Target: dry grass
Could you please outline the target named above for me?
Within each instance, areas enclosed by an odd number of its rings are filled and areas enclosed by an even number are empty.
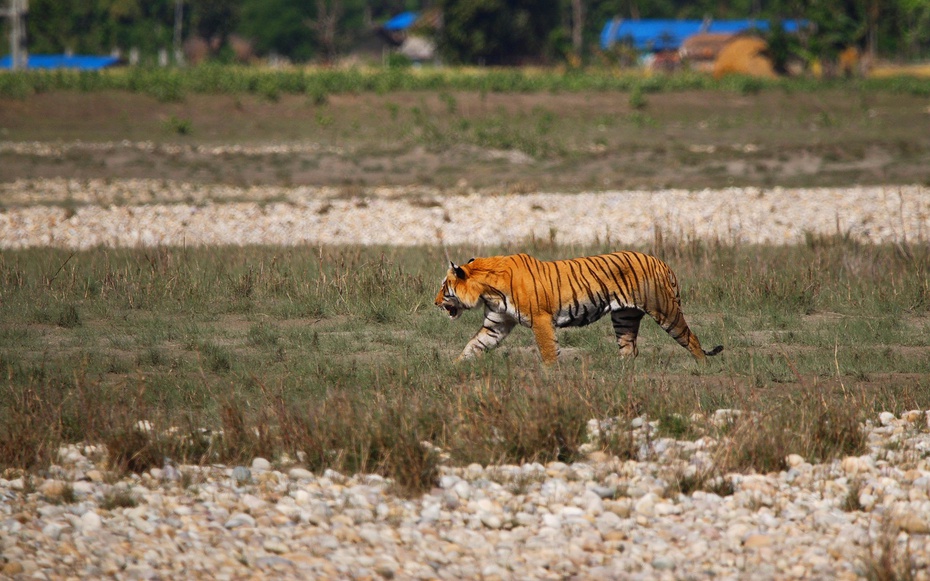
[[[672,263],[682,284],[689,321],[706,344],[724,343],[726,350],[702,369],[657,326],[644,322],[638,360],[619,360],[608,323],[559,333],[567,355],[554,370],[539,365],[531,333],[518,330],[497,350],[476,361],[456,366],[451,361],[480,323],[475,312],[452,324],[430,304],[446,260],[440,248],[289,248],[95,250],[73,254],[47,249],[7,252],[0,259],[0,318],[8,322],[0,331],[0,466],[37,470],[51,463],[61,443],[84,441],[106,444],[114,469],[139,472],[171,461],[247,463],[255,456],[300,458],[309,469],[383,473],[411,493],[433,485],[441,448],[453,464],[578,460],[588,419],[656,417],[665,436],[696,438],[707,429],[685,418],[723,408],[741,408],[745,414],[722,432],[716,461],[722,472],[783,470],[785,455],[794,452],[814,462],[862,452],[859,422],[877,411],[930,408],[930,355],[925,339],[930,323],[930,250],[918,244],[904,248],[860,245],[843,238],[811,239],[806,246],[769,248],[659,241],[650,249]],[[600,251],[606,248],[565,248],[539,241],[527,249],[544,259]],[[609,453],[628,458],[637,455],[630,433],[621,431],[600,445]],[[724,485],[711,473],[700,481],[680,483],[683,489]]]

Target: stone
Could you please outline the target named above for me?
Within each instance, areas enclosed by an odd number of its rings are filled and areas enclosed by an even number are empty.
[[[858,473],[860,468],[859,463],[858,457],[850,456],[845,456],[841,461],[841,467],[847,475],[854,476]]]
[[[714,425],[718,427],[723,427],[732,424],[741,416],[742,412],[741,410],[723,408],[725,409],[716,409],[711,420]]]
[[[267,503],[263,500],[251,494],[244,494],[240,500],[241,504],[251,511],[255,511],[260,509],[264,507]]]
[[[3,565],[3,567],[0,571],[5,576],[11,578],[24,572],[25,571],[24,567],[21,562],[15,561],[10,561]]]
[[[95,511],[87,511],[79,518],[79,528],[82,533],[90,533],[99,530],[102,526],[102,519]]]
[[[882,426],[889,426],[893,424],[896,418],[894,414],[888,411],[879,413],[879,420]]]
[[[601,498],[604,499],[611,499],[615,497],[617,493],[617,486],[594,486],[591,490]]]
[[[162,469],[162,480],[168,482],[175,482],[181,479],[181,475],[178,469],[173,465],[167,462]]]
[[[232,480],[238,485],[243,485],[250,484],[252,480],[252,476],[251,471],[247,468],[243,466],[237,466],[232,470],[231,475]]]
[[[743,546],[747,548],[754,549],[770,546],[773,542],[771,537],[769,535],[761,534],[751,534],[743,541]]]
[[[659,556],[652,559],[651,566],[655,569],[661,571],[667,570],[671,570],[675,568],[675,562],[670,558],[666,556]]]
[[[464,480],[459,480],[452,485],[451,492],[455,494],[459,498],[463,500],[468,500],[471,496],[471,486],[468,481]]]
[[[910,410],[905,412],[901,414],[901,419],[908,423],[915,423],[919,421],[923,417],[923,413],[919,410]]]
[[[864,510],[869,511],[874,507],[876,502],[876,498],[874,495],[866,493],[861,493],[858,498],[859,504]]]
[[[902,515],[897,518],[896,521],[897,526],[902,530],[910,534],[919,535],[925,535],[930,533],[930,523],[924,518],[914,513],[909,512]]]
[[[271,553],[280,554],[284,554],[290,552],[290,548],[285,544],[279,541],[275,540],[266,540],[262,546],[265,550]]]
[[[633,506],[633,510],[638,514],[646,517],[650,517],[654,515],[656,502],[658,497],[653,493],[647,493],[636,501]]]
[[[241,527],[255,527],[256,523],[255,519],[250,515],[240,512],[234,514],[225,522],[224,527],[230,529]]]
[[[427,522],[434,522],[438,520],[441,514],[441,508],[439,504],[430,504],[423,508],[420,514],[420,520]]]
[[[288,477],[293,480],[310,480],[314,478],[313,473],[303,468],[293,468],[288,471]]]
[[[494,529],[500,529],[503,522],[500,516],[497,514],[487,512],[483,512],[478,515],[480,520],[487,528]]]
[[[43,527],[42,532],[43,534],[53,540],[57,541],[60,537],[65,527],[57,523],[49,523]]]
[[[41,484],[38,489],[43,495],[51,499],[61,499],[66,492],[67,491],[73,491],[73,490],[68,483],[58,480],[47,480]]]
[[[266,459],[261,457],[257,457],[253,459],[251,466],[252,471],[257,473],[261,472],[265,472],[271,470],[272,466],[270,462]]]
[[[82,498],[93,495],[96,490],[96,486],[93,482],[83,481],[79,481],[71,483],[71,488],[76,498]]]

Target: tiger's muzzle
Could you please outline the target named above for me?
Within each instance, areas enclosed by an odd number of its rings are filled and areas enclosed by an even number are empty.
[[[441,299],[437,298],[436,305],[447,313],[452,320],[457,319],[465,309],[463,305],[454,297],[442,297]]]
[[[465,309],[465,307],[454,294],[448,291],[448,287],[444,284],[434,302],[436,306],[444,310],[452,320],[457,319]]]
[[[441,304],[440,307],[445,310],[451,319],[457,319],[462,313],[463,309],[454,305],[445,304]]]

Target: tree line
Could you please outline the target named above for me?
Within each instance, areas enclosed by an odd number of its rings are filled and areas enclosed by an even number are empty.
[[[27,24],[28,49],[32,54],[72,52],[90,54],[136,51],[144,62],[153,60],[159,51],[171,50],[178,42],[199,43],[209,59],[228,62],[237,59],[236,42],[248,46],[248,54],[260,57],[277,55],[295,62],[330,61],[372,44],[380,23],[405,10],[439,14],[439,25],[422,32],[433,37],[442,60],[452,64],[516,65],[590,62],[599,57],[599,35],[605,23],[612,18],[758,18],[777,22],[782,19],[806,19],[814,31],[799,48],[812,58],[829,59],[851,45],[878,57],[913,60],[930,56],[930,0],[557,0],[379,0],[97,0],[93,2],[63,2],[59,0],[30,0]]]

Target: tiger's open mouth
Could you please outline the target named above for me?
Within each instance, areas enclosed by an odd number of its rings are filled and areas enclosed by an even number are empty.
[[[457,306],[443,303],[445,304],[440,305],[447,313],[451,319],[456,319],[462,314],[462,309]]]

